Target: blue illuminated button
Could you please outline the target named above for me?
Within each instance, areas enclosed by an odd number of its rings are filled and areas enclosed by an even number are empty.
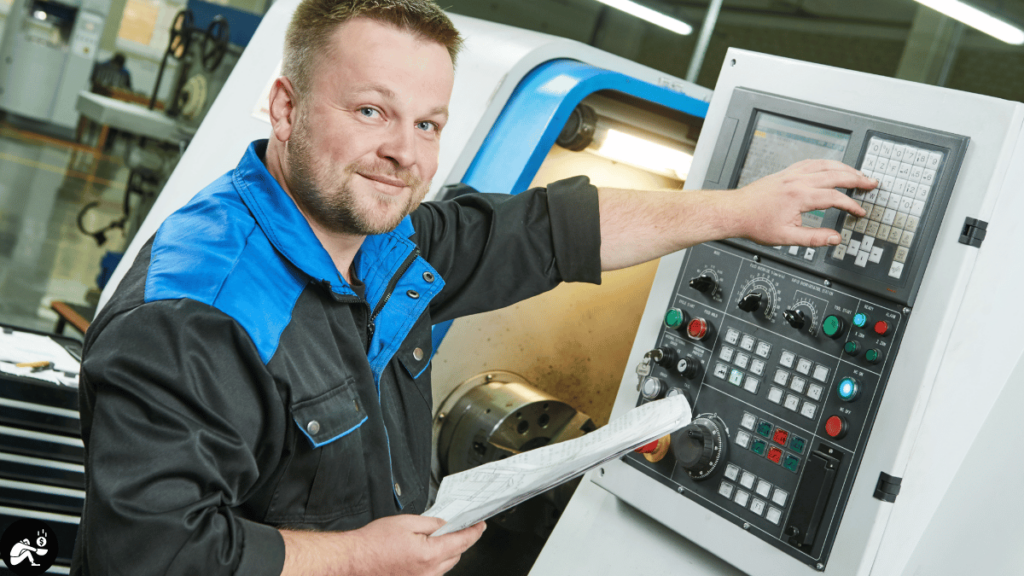
[[[856,313],[853,318],[853,325],[858,328],[863,328],[867,325],[868,321],[867,315],[863,313]]]
[[[848,402],[855,400],[859,395],[860,391],[860,386],[853,377],[846,377],[841,379],[837,386],[837,391],[840,398],[841,399]]]

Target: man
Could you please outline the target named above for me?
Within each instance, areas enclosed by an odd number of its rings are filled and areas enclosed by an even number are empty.
[[[864,210],[834,187],[872,188],[877,183],[841,163],[808,161],[737,191],[659,193],[596,189],[580,177],[510,197],[469,193],[454,201],[419,205],[436,170],[440,138],[447,120],[459,34],[430,0],[304,0],[287,32],[284,68],[270,95],[271,136],[250,146],[237,168],[212,184],[161,225],[86,336],[81,393],[82,427],[87,456],[87,493],[72,574],[442,574],[482,534],[483,524],[438,538],[427,538],[443,522],[418,516],[426,507],[430,451],[430,325],[447,319],[505,306],[568,281],[600,281],[600,272],[636,264],[703,241],[739,235],[769,244],[838,244],[836,231],[799,228],[801,212],[837,206],[861,217]]]

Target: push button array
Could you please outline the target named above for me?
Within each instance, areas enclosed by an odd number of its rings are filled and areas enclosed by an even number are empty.
[[[722,346],[718,355],[719,361],[713,371],[715,377],[726,381],[735,386],[740,387],[753,394],[758,394],[766,365],[765,359],[769,357],[771,352],[771,344],[756,339],[735,329],[727,329],[724,339],[728,345]]]
[[[893,278],[900,278],[922,218],[944,157],[943,153],[897,143],[873,136],[868,143],[866,154],[860,168],[863,173],[879,181],[879,187],[870,191],[855,190],[853,197],[868,213],[861,219],[847,214],[843,223],[842,242],[832,250],[832,258],[842,260],[851,256],[855,266],[864,267],[875,264],[889,266],[888,275]]]
[[[820,364],[815,365],[811,360],[797,357],[794,353],[787,350],[783,350],[780,357],[780,364],[783,368],[776,369],[772,379],[773,384],[768,393],[768,400],[776,404],[780,404],[791,411],[799,413],[810,420],[817,417],[818,404],[822,399],[824,387],[813,382],[827,382],[830,374],[830,368]],[[808,379],[792,373],[784,368],[794,368],[797,373],[810,376],[811,382],[808,386]],[[806,394],[813,402],[802,399],[801,394]],[[793,392],[788,394],[787,388]]]
[[[770,421],[760,419],[748,412],[744,412],[740,422],[740,428],[737,432],[736,444],[783,467],[792,472],[797,473],[801,459],[795,454],[784,451],[783,448],[788,448],[794,452],[803,454],[807,441],[800,437],[793,435],[787,430],[775,427]]]
[[[744,470],[731,462],[726,467],[725,474],[726,480],[721,481],[718,492],[722,497],[742,507],[747,508],[757,516],[763,516],[774,524],[778,524],[788,502],[789,492],[777,487],[765,479],[757,477],[754,473]]]

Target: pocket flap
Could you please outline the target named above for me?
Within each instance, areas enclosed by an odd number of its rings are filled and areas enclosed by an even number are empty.
[[[293,404],[291,410],[295,423],[316,449],[330,443],[350,433],[358,428],[368,419],[351,382],[347,381],[342,384],[315,398]]]

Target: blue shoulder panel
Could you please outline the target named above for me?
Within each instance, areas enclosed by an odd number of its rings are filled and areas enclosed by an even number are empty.
[[[185,206],[166,219],[159,229],[153,242],[145,292],[145,302],[186,298],[213,306],[232,317],[245,329],[256,346],[264,363],[269,362],[277,348],[281,334],[290,321],[292,310],[307,283],[305,275],[278,256],[235,190],[229,173],[217,180],[198,194]]]

